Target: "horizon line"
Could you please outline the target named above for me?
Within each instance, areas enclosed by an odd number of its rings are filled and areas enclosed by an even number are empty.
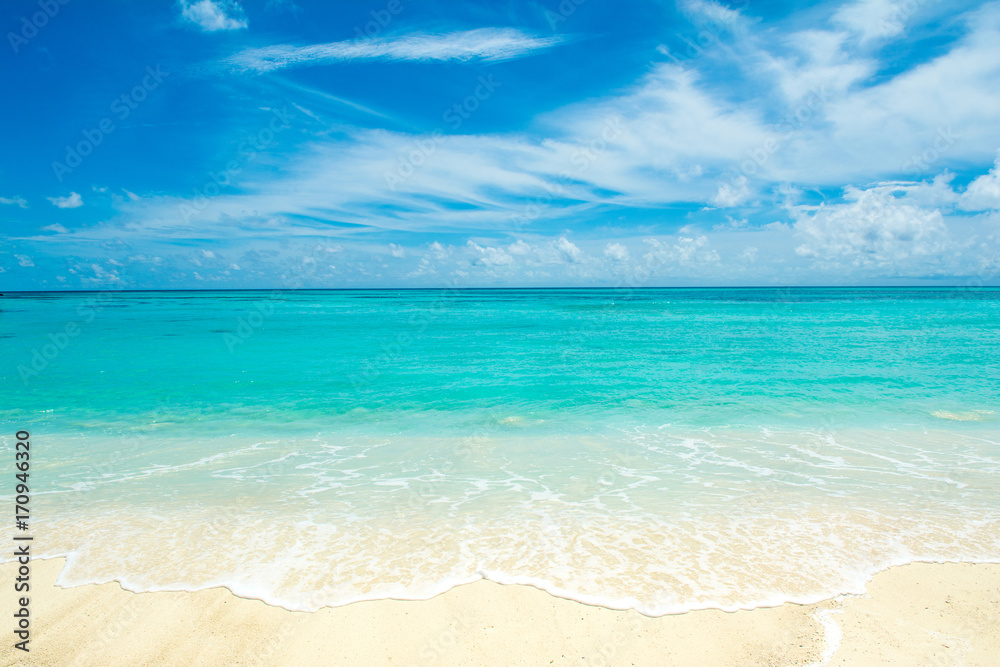
[[[989,289],[1000,289],[1000,285],[975,285],[950,284],[946,285],[731,285],[709,286],[704,285],[692,286],[602,286],[586,287],[582,286],[502,287],[330,287],[304,288],[270,287],[250,288],[169,288],[117,289],[113,288],[93,289],[29,290],[12,290],[0,291],[0,296],[19,294],[63,294],[112,292],[122,293],[223,292],[264,292],[269,291],[292,292],[343,291],[432,291],[453,290],[457,291],[490,290],[498,291],[551,290],[646,290],[667,289],[671,290],[694,289],[700,290],[721,289],[964,289],[968,290]]]

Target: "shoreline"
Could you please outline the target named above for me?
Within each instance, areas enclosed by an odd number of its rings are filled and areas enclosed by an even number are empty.
[[[66,559],[34,560],[31,575],[31,653],[15,650],[12,632],[0,649],[1,665],[124,665],[165,663],[267,665],[298,664],[446,665],[455,664],[602,664],[845,665],[887,663],[988,665],[1000,651],[1000,563],[910,563],[876,573],[862,595],[844,595],[808,606],[791,603],[732,613],[710,608],[654,618],[558,598],[532,586],[499,584],[485,580],[459,586],[426,601],[377,600],[300,613],[237,596],[224,587],[188,592],[131,593],[115,583],[60,588],[54,582]],[[14,613],[15,594],[11,591],[2,604],[8,614]],[[3,563],[2,576],[13,582],[15,563]]]

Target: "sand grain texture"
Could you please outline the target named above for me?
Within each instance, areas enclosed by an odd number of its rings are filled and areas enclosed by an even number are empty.
[[[381,601],[360,603],[311,613],[292,612],[236,597],[224,589],[189,592],[130,593],[115,583],[63,589],[54,585],[64,561],[60,559],[32,563],[32,636],[30,656],[12,648],[14,635],[8,630],[0,652],[2,665],[398,665],[800,665],[828,663],[834,665],[908,664],[953,665],[1000,665],[1000,565],[912,564],[877,574],[864,596],[847,596],[810,606],[792,605],[732,613],[708,610],[658,618],[582,605],[526,586],[504,586],[484,581],[462,586],[428,601]],[[14,593],[5,594],[2,607],[12,614]],[[13,580],[14,565],[0,566],[5,581]],[[831,654],[839,636],[839,650]]]

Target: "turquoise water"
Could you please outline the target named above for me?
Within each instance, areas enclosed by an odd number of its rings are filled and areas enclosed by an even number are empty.
[[[116,579],[134,590],[195,589],[224,584],[240,594],[299,610],[383,597],[422,598],[478,578],[534,584],[561,596],[654,614],[711,606],[732,609],[857,591],[875,570],[911,560],[1000,561],[1000,290],[992,289],[782,289],[494,290],[22,293],[0,299],[0,343],[4,351],[2,437],[9,450],[19,428],[33,434],[34,529],[42,553],[70,557],[60,581],[67,585]]]

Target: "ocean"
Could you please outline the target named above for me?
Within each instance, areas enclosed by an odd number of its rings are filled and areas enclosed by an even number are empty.
[[[0,435],[12,464],[16,432],[31,433],[31,529],[36,557],[67,557],[61,585],[118,581],[130,591],[191,590],[225,586],[237,594],[298,611],[373,599],[424,599],[475,579],[527,584],[582,602],[658,615],[709,607],[730,610],[818,600],[862,590],[870,575],[892,565],[918,561],[1000,562],[1000,288],[736,288],[732,289],[566,289],[7,293],[0,301],[0,341],[4,361]],[[13,498],[13,481],[0,485],[5,503]]]

